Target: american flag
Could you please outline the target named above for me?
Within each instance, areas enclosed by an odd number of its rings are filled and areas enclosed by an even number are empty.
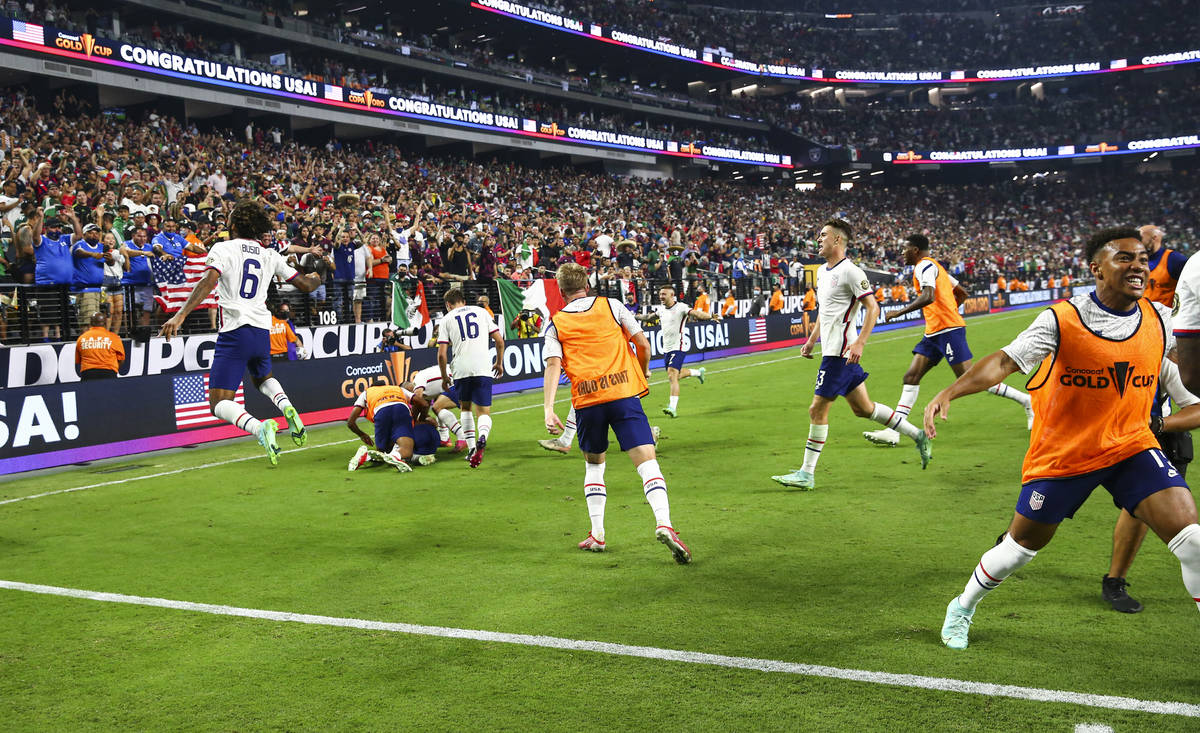
[[[179,257],[169,260],[165,258],[152,258],[150,264],[158,292],[156,299],[165,312],[174,313],[183,306],[195,285],[201,278],[207,268],[205,255],[186,252],[182,261]],[[197,308],[212,308],[218,305],[215,289]]]
[[[752,344],[763,343],[767,340],[766,318],[755,318],[750,320],[749,342]]]
[[[43,26],[25,22],[18,20],[12,20],[12,35],[14,40],[40,45],[44,45],[44,37]]]
[[[173,388],[175,420],[177,429],[193,428],[223,422],[211,414],[208,395],[209,375],[190,375],[177,377],[172,380]],[[245,402],[244,387],[240,383],[233,400],[243,408]]]
[[[324,95],[325,99],[333,101],[344,101],[343,92],[343,88],[339,86],[329,84],[325,84]]]

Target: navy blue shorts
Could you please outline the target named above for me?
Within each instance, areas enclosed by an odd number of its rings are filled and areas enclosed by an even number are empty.
[[[209,382],[209,388],[236,391],[247,368],[255,378],[262,379],[271,374],[270,338],[268,330],[246,325],[233,330],[219,333],[215,346]]]
[[[440,437],[436,428],[427,422],[422,422],[414,424],[412,434],[414,442],[414,447],[413,451],[414,455],[434,455],[440,445]]]
[[[1032,520],[1048,524],[1056,524],[1073,515],[1097,486],[1102,485],[1112,495],[1114,504],[1132,514],[1140,502],[1151,494],[1175,486],[1188,487],[1183,477],[1160,449],[1155,448],[1140,452],[1112,466],[1075,477],[1033,480],[1023,485],[1016,507],[1018,513]]]
[[[478,376],[474,377],[455,378],[452,388],[458,394],[450,396],[458,404],[469,402],[473,405],[487,407],[492,404],[492,392],[493,378],[489,376]]]
[[[411,413],[407,405],[402,402],[395,402],[385,405],[375,412],[374,419],[375,434],[374,439],[377,450],[386,453],[390,452],[394,444],[401,438],[414,438]]]
[[[576,420],[578,444],[582,452],[597,454],[607,452],[609,428],[614,432],[621,450],[627,451],[639,446],[654,443],[652,432],[639,398],[629,397],[609,402],[576,409]]]
[[[845,358],[839,357],[823,357],[820,363],[815,385],[814,394],[831,399],[848,394],[865,381],[870,374],[863,370],[860,364],[849,364]]]
[[[664,364],[665,368],[669,369],[673,368],[679,370],[683,368],[685,357],[685,352],[681,350],[675,350],[667,353]]]
[[[912,353],[924,356],[935,366],[944,356],[949,364],[953,365],[971,360],[973,356],[967,344],[965,333],[965,328],[957,328],[931,336],[925,336],[914,348]]]

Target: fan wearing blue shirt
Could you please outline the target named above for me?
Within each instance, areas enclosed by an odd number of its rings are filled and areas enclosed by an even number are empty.
[[[125,242],[123,252],[130,264],[129,271],[122,277],[122,284],[133,288],[133,296],[134,308],[139,311],[138,324],[145,327],[150,324],[151,314],[154,308],[153,276],[150,267],[150,259],[156,256],[152,246],[148,240],[148,232],[144,226],[131,227],[131,239]]]
[[[101,230],[95,223],[88,223],[82,227],[82,239],[73,242],[71,254],[73,259],[73,290],[77,293],[76,300],[81,331],[89,329],[92,316],[100,312],[105,264],[112,262],[112,256],[101,242]]]

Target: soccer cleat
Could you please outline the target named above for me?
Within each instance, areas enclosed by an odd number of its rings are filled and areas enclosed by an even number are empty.
[[[437,459],[435,455],[430,454],[428,455],[421,455],[416,457],[419,465],[423,466],[427,466],[435,463]]]
[[[961,607],[956,596],[950,602],[947,608],[945,620],[941,632],[941,638],[944,645],[952,649],[959,650],[967,648],[969,628],[972,622],[974,611],[969,611]]]
[[[467,445],[466,441],[462,440],[457,440],[454,445],[453,453],[460,453],[467,449]]]
[[[868,441],[878,445],[891,446],[898,446],[900,436],[897,430],[889,428],[884,428],[876,431],[864,431],[863,435]]]
[[[578,548],[581,550],[593,552],[604,552],[606,548],[606,543],[602,540],[597,540],[590,532],[588,536],[583,542],[578,543]]]
[[[447,448],[452,447],[456,444],[449,439],[445,440],[441,440],[439,446],[441,448]]]
[[[289,405],[283,412],[286,419],[289,425],[291,438],[296,446],[303,446],[306,444],[308,437],[305,427],[294,407]]]
[[[690,551],[687,547],[680,539],[676,531],[671,527],[664,525],[659,525],[655,531],[655,535],[659,542],[667,546],[671,551],[677,564],[688,564],[691,560],[691,555]]]
[[[1129,596],[1126,590],[1128,583],[1124,577],[1111,577],[1106,574],[1102,579],[1102,598],[1110,604],[1113,610],[1123,613],[1137,613],[1143,610],[1143,604]]]
[[[475,450],[470,454],[468,462],[471,468],[476,468],[482,463],[484,452],[486,448],[487,438],[485,437],[480,437],[477,442]]]
[[[1031,431],[1033,426],[1034,420],[1034,412],[1031,405],[1024,407],[1026,413],[1027,421],[1027,430]]]
[[[696,376],[700,384],[704,384],[705,382],[706,368],[702,367],[697,370]]]
[[[263,421],[259,430],[258,439],[259,443],[265,449],[268,459],[272,465],[277,465],[279,456],[281,452],[276,441],[276,434],[278,430],[278,424],[273,420],[269,419]]]
[[[676,409],[668,406],[662,409],[663,413],[673,418],[677,417]]]
[[[556,439],[542,439],[537,441],[541,447],[549,451],[569,454],[570,450],[569,446],[565,446]]]
[[[815,488],[814,483],[814,474],[798,469],[789,474],[771,476],[772,479],[781,484],[786,486],[808,490]]]
[[[915,440],[915,443],[921,458],[922,468],[925,469],[932,458],[932,440],[928,437],[924,431],[920,431]]]
[[[369,448],[365,445],[360,445],[357,450],[354,456],[349,462],[348,471],[354,471],[366,464],[370,461]]]
[[[388,453],[386,454],[382,454],[382,458],[385,463],[393,467],[399,472],[411,472],[412,470],[411,466],[400,457],[393,453]]]
[[[653,440],[655,445],[657,445],[660,439],[661,435],[661,429],[657,426],[651,426],[651,432]]]

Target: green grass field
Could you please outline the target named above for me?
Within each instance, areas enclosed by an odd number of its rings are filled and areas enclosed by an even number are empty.
[[[911,444],[891,449],[868,445],[859,434],[877,427],[836,404],[815,492],[786,491],[768,478],[800,465],[815,366],[792,349],[711,362],[708,384],[685,381],[678,420],[660,415],[667,387],[655,384],[645,404],[663,432],[660,450],[676,526],[694,553],[694,564],[679,567],[653,538],[654,521],[627,458],[609,454],[607,554],[580,553],[574,545],[588,534],[581,459],[541,451],[541,393],[498,399],[492,440],[483,467],[473,472],[455,457],[403,476],[385,468],[346,473],[353,437],[340,425],[313,429],[309,449],[287,453],[273,470],[250,439],[12,479],[0,485],[0,500],[115,481],[89,489],[0,505],[0,580],[252,609],[553,637],[1079,693],[1200,705],[1196,609],[1184,592],[1176,559],[1151,536],[1133,570],[1131,591],[1147,608],[1135,616],[1113,613],[1099,597],[1116,511],[1102,490],[1065,526],[1053,544],[981,604],[966,652],[950,652],[938,640],[944,608],[1011,517],[1027,435],[1020,406],[986,394],[956,401],[925,472]],[[4,730],[649,730],[1071,730],[1086,722],[1124,731],[1198,730],[1195,717],[797,674],[479,640],[242,617],[0,589],[0,719]],[[873,399],[894,405],[917,330],[877,333],[864,355]],[[970,321],[968,335],[977,357],[997,349],[1035,317],[1031,309]],[[942,366],[927,376],[915,414],[952,376]]]

